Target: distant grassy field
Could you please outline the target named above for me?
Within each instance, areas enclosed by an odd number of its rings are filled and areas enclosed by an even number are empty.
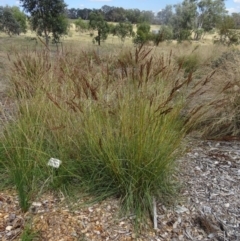
[[[27,49],[37,49],[42,47],[41,41],[36,41],[36,33],[28,30],[26,34],[22,34],[19,36],[14,36],[10,37],[4,33],[0,33],[0,52],[11,51],[18,49],[26,50]],[[78,32],[75,28],[74,22],[72,19],[70,29],[67,35],[62,37],[61,41],[64,47],[79,48],[83,48],[83,49],[95,47],[97,48],[97,45],[92,43],[93,37],[92,38],[89,31]],[[101,45],[110,49],[120,48],[125,47],[132,47],[133,45],[132,38],[126,38],[123,43],[117,36],[109,35],[106,41],[102,42]],[[215,34],[206,34],[201,41],[194,42],[191,44],[204,45],[208,45],[213,43],[212,39]],[[151,30],[156,30],[160,28],[160,25],[151,25]],[[50,43],[50,48],[55,51],[56,46]],[[134,24],[134,31],[136,32],[137,28]],[[166,44],[164,43],[159,45],[162,46]],[[172,41],[172,43],[176,43],[176,41]]]

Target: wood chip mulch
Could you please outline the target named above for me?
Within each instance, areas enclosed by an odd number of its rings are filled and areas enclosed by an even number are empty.
[[[72,241],[83,240],[87,241],[102,240],[137,240],[155,241],[202,240],[231,241],[240,240],[240,143],[234,142],[194,141],[190,143],[191,149],[179,162],[182,170],[179,174],[179,178],[184,185],[180,201],[171,209],[167,208],[160,203],[157,204],[157,211],[158,229],[154,231],[152,222],[144,224],[139,236],[134,232],[133,223],[134,216],[119,217],[119,202],[115,199],[109,199],[97,204],[87,205],[83,205],[84,200],[80,198],[73,204],[67,203],[63,195],[46,194],[32,203],[31,207],[27,213],[23,214],[19,208],[17,195],[12,192],[0,192],[0,240],[19,240],[20,235],[25,227],[30,224],[33,230],[38,231],[38,240],[57,241]]]

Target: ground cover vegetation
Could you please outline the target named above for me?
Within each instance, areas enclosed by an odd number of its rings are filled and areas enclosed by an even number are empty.
[[[79,40],[75,42],[70,38],[63,40],[64,47],[61,51],[49,42],[49,35],[57,43],[68,28],[62,9],[64,2],[55,0],[56,10],[61,9],[50,19],[51,26],[45,25],[44,20],[33,12],[28,23],[33,30],[37,30],[39,37],[43,33],[45,41],[41,40],[39,45],[30,42],[22,36],[12,37],[16,44],[1,46],[1,52],[9,56],[9,71],[6,76],[9,82],[9,96],[15,104],[11,121],[5,123],[0,143],[0,172],[8,184],[15,186],[18,193],[20,206],[23,211],[28,210],[34,198],[49,190],[75,189],[84,194],[87,193],[99,201],[111,196],[120,199],[123,212],[136,214],[136,225],[140,227],[142,219],[153,216],[153,200],[158,200],[168,205],[173,205],[181,187],[175,175],[179,170],[176,161],[185,151],[185,136],[196,131],[206,138],[239,137],[239,69],[240,51],[232,43],[237,43],[236,38],[231,35],[237,25],[237,15],[219,17],[225,12],[223,1],[186,1],[174,7],[176,11],[171,13],[172,6],[168,6],[158,15],[158,19],[170,19],[174,24],[168,25],[166,20],[157,34],[153,35],[149,24],[140,11],[131,11],[139,14],[141,21],[128,17],[128,21],[109,24],[104,14],[111,12],[111,16],[118,16],[115,12],[115,8],[110,9],[106,6],[96,11],[83,11],[85,18],[80,18],[77,14],[73,24],[78,32],[91,31],[87,42],[93,38],[97,43],[97,48],[89,44],[80,48]],[[188,41],[191,35],[194,40],[217,27],[219,32],[217,42],[225,45],[201,45]],[[117,36],[123,43],[127,39],[134,40],[135,46],[131,44],[110,44],[107,40],[108,33]],[[51,157],[62,161],[59,168],[50,167],[47,162]],[[33,1],[22,1],[25,9],[31,12]],[[206,19],[213,10],[216,15],[210,25]],[[195,18],[203,31],[196,32],[191,24],[196,24]],[[53,22],[60,18],[65,20],[56,27]],[[26,42],[27,47],[17,47],[16,43],[21,40],[21,45]],[[176,38],[179,43],[161,42]],[[26,230],[26,236],[32,235],[32,231]],[[134,30],[132,23],[137,23],[135,35]],[[122,16],[123,9],[118,9],[118,14]],[[0,41],[5,41],[6,37],[1,37]],[[179,23],[177,30],[174,23]],[[149,44],[152,40],[156,46]]]

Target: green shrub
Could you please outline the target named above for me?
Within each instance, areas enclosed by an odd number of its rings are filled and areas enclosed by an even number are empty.
[[[181,29],[176,36],[175,36],[178,42],[184,41],[185,40],[189,40],[191,36],[191,31],[187,29]]]
[[[152,39],[155,45],[158,46],[160,42],[172,40],[170,39],[173,39],[173,30],[170,26],[162,25],[158,33],[154,34],[153,32],[152,37]]]
[[[151,36],[150,32],[150,28],[151,28],[149,24],[146,22],[144,22],[137,25],[137,30],[134,40],[133,38],[133,43],[136,44],[144,44],[150,41],[152,36]]]
[[[190,53],[192,54],[186,55],[178,56],[176,60],[179,66],[181,66],[185,71],[185,73],[195,72],[198,68],[200,64],[200,59],[198,54],[196,53]]]

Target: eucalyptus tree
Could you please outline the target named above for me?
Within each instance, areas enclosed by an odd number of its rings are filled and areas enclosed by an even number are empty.
[[[175,14],[173,15],[172,24],[173,28],[174,36],[178,41],[189,39],[191,35],[191,31],[193,30],[195,22],[197,15],[197,8],[196,1],[194,0],[185,0],[180,4],[178,4],[174,6],[175,10]]]
[[[171,5],[166,5],[164,9],[163,9],[157,13],[157,17],[159,20],[161,25],[171,25],[172,23],[172,18],[174,14],[173,10],[173,6]]]
[[[125,41],[126,37],[134,37],[134,33],[132,24],[129,22],[121,22],[119,23],[113,27],[111,32],[113,33],[111,34],[118,36],[121,40],[123,42]]]
[[[152,36],[150,32],[151,27],[149,23],[145,22],[141,23],[140,22],[137,26],[137,30],[135,38],[133,40],[134,44],[144,44],[148,42],[152,39]]]
[[[223,0],[199,0],[197,4],[198,9],[197,28],[201,28],[205,30],[203,31],[210,31],[220,23],[223,17],[226,16],[227,12],[225,5],[225,1]]]
[[[89,20],[90,13],[94,10],[86,8],[85,8],[83,9],[77,9],[77,16],[78,18],[81,17],[81,19],[85,20]]]
[[[108,21],[117,22],[121,22],[126,21],[126,11],[121,7],[116,7],[111,10],[105,15],[105,19]]]
[[[88,23],[80,18],[78,18],[78,19],[74,21],[74,23],[76,27],[76,31],[82,32],[83,31],[87,30],[88,28]]]
[[[219,38],[219,40],[215,39],[216,44],[218,42],[219,42],[225,45],[239,45],[240,43],[240,35],[239,30],[234,29],[235,27],[234,17],[227,15],[225,16],[224,16],[218,24]]]
[[[232,13],[232,17],[234,22],[234,28],[236,29],[240,29],[240,13]]]
[[[163,25],[161,25],[160,29],[156,33],[152,33],[152,39],[155,45],[158,46],[160,42],[171,40],[173,37],[173,30],[171,26]]]
[[[136,24],[140,22],[141,12],[139,9],[129,9],[125,11],[126,16],[126,20],[132,23],[132,24]]]
[[[65,11],[66,5],[63,0],[20,0],[20,3],[24,10],[25,11],[30,14],[30,22],[33,30],[36,31],[38,36],[44,36],[47,47],[49,43],[49,38],[52,36],[54,42],[58,42],[62,35],[66,34],[68,25],[67,19],[65,15]]]
[[[97,35],[98,36],[94,37],[94,41],[96,41],[100,47],[102,41],[106,40],[108,36],[110,29],[108,23],[105,21],[103,16],[101,12],[97,11],[95,11],[91,13],[89,17],[89,28],[90,28],[97,31]]]
[[[18,8],[20,7],[14,6],[12,7],[10,7],[10,11],[11,11],[14,18],[18,23],[20,26],[20,32],[25,33],[26,33],[27,29],[27,18],[26,14],[23,14],[25,13]]]
[[[167,36],[171,36],[173,32],[173,38],[174,38],[180,41],[182,40],[189,39],[191,34],[191,32],[195,27],[196,20],[197,16],[197,0],[183,0],[183,2],[175,5],[166,5],[166,7],[159,12],[157,13],[157,17],[160,22],[164,26],[163,30],[168,33]],[[160,38],[158,40],[162,39],[161,32],[158,37]]]
[[[6,33],[10,36],[11,36],[15,34],[20,34],[21,30],[21,27],[17,20],[14,17],[13,13],[9,7],[0,7],[0,30]]]
[[[150,11],[141,11],[141,14],[139,20],[141,22],[145,22],[152,23],[155,17],[154,12]]]
[[[183,0],[183,2],[175,5],[166,5],[166,7],[159,12],[158,11],[157,17],[162,25],[172,26],[174,34],[174,38],[179,39],[177,40],[182,40],[190,38],[192,32],[194,31],[196,40],[203,33],[211,30],[217,26],[221,21],[226,14],[227,13],[224,0]]]

